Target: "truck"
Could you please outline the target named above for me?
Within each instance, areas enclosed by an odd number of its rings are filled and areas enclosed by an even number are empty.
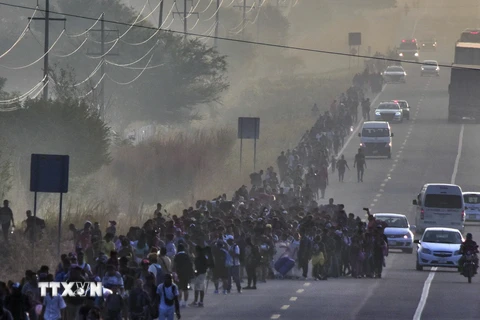
[[[462,120],[466,118],[471,120],[475,120],[476,123],[480,123],[480,90],[478,90],[478,85],[480,82],[480,66],[478,65],[453,64],[451,70],[450,83],[448,89],[449,95],[448,118],[448,122],[454,122]]]
[[[480,43],[464,42],[457,42],[455,47],[455,51],[454,64],[465,65],[480,65]]]

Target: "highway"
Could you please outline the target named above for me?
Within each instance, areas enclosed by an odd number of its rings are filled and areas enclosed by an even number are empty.
[[[325,281],[273,280],[258,285],[259,290],[224,296],[213,296],[211,286],[203,309],[189,308],[184,312],[186,319],[289,319],[293,320],[308,319],[426,319],[430,320],[471,319],[480,319],[480,306],[478,302],[478,287],[480,279],[477,275],[470,284],[453,269],[439,268],[435,272],[426,267],[423,271],[415,271],[416,252],[408,254],[392,251],[387,258],[387,266],[381,279],[362,279],[342,278]],[[433,182],[458,184],[466,191],[478,191],[477,161],[480,157],[480,137],[478,124],[447,124],[449,69],[442,68],[440,78],[420,77],[420,65],[404,65],[408,75],[406,84],[387,84],[382,93],[374,99],[374,106],[380,102],[395,99],[406,99],[411,106],[411,120],[392,125],[394,135],[392,159],[367,159],[367,168],[363,183],[357,183],[356,170],[347,171],[344,183],[340,183],[335,175],[331,175],[326,198],[333,197],[336,203],[345,203],[346,211],[361,215],[363,207],[370,207],[373,213],[390,212],[406,214],[411,224],[415,223],[412,201],[424,183]],[[342,152],[352,168],[354,155],[358,149],[359,141],[356,132]],[[436,59],[440,61],[447,61],[448,52],[426,54],[422,59]],[[469,224],[466,231],[473,233],[474,240],[480,240],[480,226]],[[412,16],[408,28],[418,28],[416,16]]]

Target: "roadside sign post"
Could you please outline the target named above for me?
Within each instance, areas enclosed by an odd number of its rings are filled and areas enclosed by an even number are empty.
[[[253,161],[254,171],[256,171],[256,158],[257,140],[259,139],[260,129],[260,118],[256,117],[238,117],[238,139],[240,139],[240,173],[242,169],[242,166],[243,140],[245,139],[254,140],[254,157]]]
[[[360,52],[360,47],[362,43],[362,39],[361,34],[360,32],[352,32],[348,34],[348,40],[349,50],[352,55],[356,55],[359,56]],[[357,61],[357,65],[359,65],[359,61],[360,59],[358,57]],[[350,63],[351,55],[349,58],[349,69],[350,67]]]
[[[68,193],[69,173],[69,155],[36,154],[31,154],[30,187],[30,191],[34,193],[34,206],[33,241],[32,250],[33,248],[33,260],[35,257],[35,249],[37,221],[37,193],[41,192],[46,193],[60,193],[58,231],[57,250],[59,256],[60,254],[61,231],[62,223],[63,194]]]

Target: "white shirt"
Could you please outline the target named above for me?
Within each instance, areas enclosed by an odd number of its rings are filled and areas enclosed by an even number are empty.
[[[173,300],[176,295],[178,298],[178,287],[175,286],[175,289],[173,293],[172,290],[174,286],[173,284],[169,287],[165,287],[164,291],[163,288],[164,284],[160,284],[157,288],[157,293],[160,297],[159,311],[160,310],[168,310],[176,308],[174,303],[172,306],[168,306],[165,302],[165,300],[163,296],[165,290],[165,293],[168,299]]]
[[[240,256],[239,258],[240,253],[240,249],[238,245],[236,244],[232,245],[235,246],[232,248],[231,246],[229,252],[231,255],[233,260],[233,266],[240,266]],[[233,252],[235,255],[232,254]]]
[[[160,265],[158,264],[151,264],[148,269],[148,272],[152,273],[155,277],[156,279],[157,273],[157,268],[160,269],[162,269]]]
[[[44,320],[57,320],[61,319],[61,310],[66,308],[66,304],[62,296],[61,295],[53,297],[49,294],[46,295],[44,299],[43,304],[45,308]]]

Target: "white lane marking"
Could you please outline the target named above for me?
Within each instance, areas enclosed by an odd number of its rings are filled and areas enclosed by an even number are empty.
[[[373,203],[369,206],[372,207],[376,206],[375,205],[375,203]]]
[[[387,184],[383,183],[382,182],[381,187],[385,187],[386,185]]]
[[[303,293],[304,291],[304,289],[300,289],[295,292],[299,293]]]
[[[380,193],[376,195],[377,199],[379,196],[380,198],[382,194]]]
[[[429,294],[431,284],[435,275],[435,271],[437,270],[437,267],[433,267],[425,283],[422,291],[422,295],[413,318],[413,320],[420,320]]]
[[[276,314],[272,315],[270,319],[279,319],[280,318],[280,314]]]
[[[376,198],[372,200],[375,202],[377,202],[379,200]]]
[[[426,281],[425,281],[421,297],[415,313],[413,319],[414,320],[420,320],[428,298],[430,287],[435,275],[436,267],[433,267],[431,271]],[[451,179],[451,184],[455,183],[457,172],[458,174],[458,168],[462,152],[463,145],[464,125],[462,124],[459,136],[457,155],[455,160],[454,167]]]
[[[343,154],[343,153],[346,149],[351,141],[363,124],[363,122],[361,119],[358,124],[347,140],[344,144],[344,145],[339,152],[338,155]],[[375,97],[371,102],[371,105],[374,105],[380,96],[383,92],[383,91],[387,86],[387,84],[385,84],[382,88],[382,89]],[[328,167],[329,170],[331,167],[331,163]]]
[[[379,193],[383,193],[384,191],[384,189],[379,189]]]
[[[304,286],[307,287],[311,285],[311,283],[304,283]]]
[[[458,168],[460,159],[461,157],[463,144],[464,126],[463,124],[462,124],[459,136],[459,140],[458,147],[457,156],[455,161],[453,173],[452,172],[451,184],[454,184],[455,182],[456,176],[458,172]]]
[[[295,297],[292,297],[288,300],[293,301],[295,301],[299,298]]]
[[[291,306],[289,305],[283,305],[281,308],[281,310],[286,310]]]

